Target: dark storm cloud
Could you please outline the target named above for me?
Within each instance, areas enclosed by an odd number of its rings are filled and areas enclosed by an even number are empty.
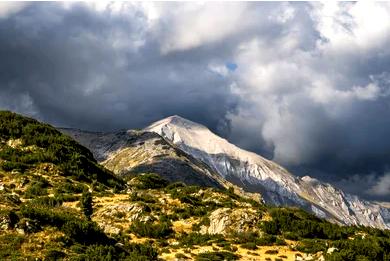
[[[56,125],[95,130],[109,130],[121,128],[141,128],[154,121],[170,115],[176,114],[204,124],[241,146],[260,153],[283,164],[298,174],[315,176],[335,183],[348,191],[372,198],[390,200],[389,178],[390,140],[387,136],[390,131],[390,53],[388,46],[390,39],[390,5],[385,3],[230,3],[226,4],[164,3],[47,3],[15,4],[2,2],[0,8],[0,107],[33,116]],[[234,70],[228,68],[233,64],[237,65]]]
[[[19,102],[11,99],[2,99],[2,107],[6,107],[29,114],[33,114],[53,124],[92,129],[109,129],[142,127],[154,120],[174,114],[180,114],[211,125],[216,125],[219,118],[222,118],[234,99],[229,98],[227,80],[207,70],[207,60],[200,60],[195,63],[184,59],[160,55],[158,44],[145,30],[145,18],[141,12],[129,8],[128,13],[116,15],[105,12],[98,12],[82,4],[72,5],[67,8],[57,4],[45,3],[31,5],[16,15],[0,21],[0,54],[2,58],[0,65],[0,81],[2,97],[23,95],[31,104],[27,107]]]

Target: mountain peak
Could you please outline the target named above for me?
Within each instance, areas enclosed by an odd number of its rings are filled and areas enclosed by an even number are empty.
[[[340,190],[309,176],[298,178],[276,163],[266,159],[259,155],[242,149],[215,134],[204,126],[176,115],[157,121],[144,130],[151,132],[155,132],[185,152],[207,164],[223,178],[250,191],[260,192],[266,203],[274,205],[291,205],[305,208],[320,217],[326,217],[337,222],[345,224],[357,224],[385,228],[389,227],[390,215],[389,211],[375,204],[344,193]]]
[[[200,130],[198,129],[208,130],[208,128],[203,125],[200,124],[187,119],[182,117],[178,115],[173,115],[153,123],[144,130],[153,131],[164,126],[173,126],[177,128],[181,128],[191,130]]]

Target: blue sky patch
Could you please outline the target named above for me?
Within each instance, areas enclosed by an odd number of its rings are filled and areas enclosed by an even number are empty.
[[[229,63],[231,62],[228,63],[225,65],[228,70],[231,71],[235,71],[237,68],[238,67],[236,63]]]

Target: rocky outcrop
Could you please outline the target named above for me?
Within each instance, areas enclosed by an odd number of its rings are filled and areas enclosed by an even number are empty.
[[[133,203],[117,202],[114,203],[110,203],[102,206],[93,214],[92,219],[97,222],[99,226],[103,229],[105,233],[112,234],[118,234],[124,229],[132,222],[136,220],[141,221],[149,221],[152,217],[148,215],[150,210],[147,206],[143,204],[138,202]]]
[[[204,234],[206,233],[211,234],[221,234],[225,235],[234,232],[244,232],[253,230],[256,225],[261,218],[257,212],[249,209],[244,209],[236,208],[238,209],[223,208],[219,208],[211,213],[209,217],[210,223],[208,226],[202,226],[200,232]]]

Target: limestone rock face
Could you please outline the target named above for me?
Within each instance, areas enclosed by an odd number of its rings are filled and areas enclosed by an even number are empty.
[[[202,226],[201,233],[216,234],[222,234],[226,235],[232,232],[243,232],[252,230],[253,228],[261,218],[258,213],[249,209],[241,209],[219,208],[211,213],[209,217],[210,221],[210,226]]]
[[[95,132],[91,132],[74,129],[59,129],[65,134],[70,136],[92,151],[94,156],[100,163],[113,172],[123,178],[141,173],[156,173],[171,182],[182,182],[188,185],[198,185],[204,187],[227,188],[233,188],[235,193],[244,197],[251,198],[257,201],[262,201],[261,193],[251,193],[228,181],[219,175],[209,166],[202,161],[185,152],[180,148],[158,134],[154,132],[129,130],[110,133]]]
[[[119,234],[123,229],[128,228],[128,225],[132,222],[136,220],[145,222],[150,220],[152,216],[148,215],[148,207],[140,203],[136,202],[134,203],[118,202],[114,204],[108,204],[100,208],[93,214],[92,219],[97,222],[99,226],[103,229],[105,233],[112,234]]]
[[[88,132],[71,129],[61,129],[62,132],[72,137],[91,150],[97,160],[104,166],[118,175],[125,178],[129,174],[146,173],[153,172],[172,182],[180,181],[190,185],[196,185],[221,188],[224,187],[223,180],[218,180],[219,176],[211,170],[208,166],[172,145],[156,133],[139,131],[125,131],[113,133],[102,133]]]
[[[213,133],[207,127],[178,116],[172,116],[151,124],[143,130],[157,133],[188,154],[204,162],[223,178],[243,188],[247,191],[260,192],[265,203],[278,206],[296,206],[307,210],[320,217],[336,223],[348,225],[362,225],[385,229],[390,229],[390,209],[373,202],[363,200],[356,196],[350,195],[328,184],[308,176],[300,178],[295,176],[278,164],[259,155],[242,149]]]

